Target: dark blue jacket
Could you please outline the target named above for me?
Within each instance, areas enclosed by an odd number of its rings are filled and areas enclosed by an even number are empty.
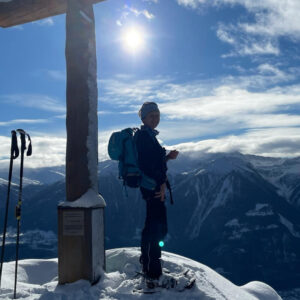
[[[138,156],[138,163],[141,170],[145,174],[156,181],[157,185],[156,190],[167,180],[166,172],[167,174],[166,154],[166,150],[159,143],[156,138],[158,131],[152,129],[146,125],[142,125],[141,129],[138,133],[136,141]]]

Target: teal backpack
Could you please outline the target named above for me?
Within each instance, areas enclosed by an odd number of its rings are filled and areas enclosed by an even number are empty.
[[[127,128],[117,132],[112,133],[108,145],[108,153],[111,159],[119,162],[118,169],[119,167],[119,179],[123,179],[123,185],[133,188],[143,187],[150,190],[155,190],[156,184],[155,180],[147,176],[139,169],[138,164],[138,153],[136,147],[136,139],[139,133],[140,129],[136,128]]]

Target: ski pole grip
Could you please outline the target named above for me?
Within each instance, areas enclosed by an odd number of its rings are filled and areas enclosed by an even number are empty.
[[[21,137],[21,150],[25,150],[26,148],[26,144],[25,135],[23,134],[22,133],[20,139]]]
[[[26,147],[26,139],[25,135],[26,135],[25,131],[22,129],[17,129],[18,133],[19,131],[21,142],[21,151],[25,151]]]
[[[16,159],[19,155],[19,150],[18,146],[17,139],[16,131],[14,130],[12,130],[11,133],[12,137],[11,144],[11,155],[13,159]]]
[[[27,156],[31,156],[32,154],[32,144],[31,140],[30,135],[26,133],[27,137],[29,141],[28,149],[27,152]]]

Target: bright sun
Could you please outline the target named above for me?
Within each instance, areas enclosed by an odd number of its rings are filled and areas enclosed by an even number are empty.
[[[139,28],[135,27],[128,29],[123,33],[123,44],[127,51],[129,51],[133,53],[135,53],[139,51],[144,47],[145,43],[145,38],[143,33]]]

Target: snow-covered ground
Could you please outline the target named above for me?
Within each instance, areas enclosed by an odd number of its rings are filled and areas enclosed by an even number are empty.
[[[140,279],[135,278],[136,271],[140,271],[140,266],[138,260],[140,253],[139,248],[121,248],[106,251],[107,261],[107,273],[103,274],[101,280],[96,285],[91,286],[89,282],[84,280],[80,280],[74,283],[61,286],[58,285],[57,276],[57,259],[50,259],[46,260],[38,259],[23,260],[19,262],[19,267],[17,291],[17,297],[24,299],[66,299],[70,300],[97,299],[152,299],[187,299],[210,300],[214,299],[221,300],[278,300],[282,298],[269,286],[260,282],[252,282],[240,287],[235,285],[208,267],[202,264],[187,258],[167,252],[163,252],[164,267],[172,272],[179,272],[187,268],[195,272],[196,280],[196,284],[191,290],[187,290],[183,292],[178,292],[171,290],[165,290],[151,295],[132,293],[133,288]],[[0,297],[2,299],[12,299],[14,281],[14,262],[9,262],[4,264]]]

